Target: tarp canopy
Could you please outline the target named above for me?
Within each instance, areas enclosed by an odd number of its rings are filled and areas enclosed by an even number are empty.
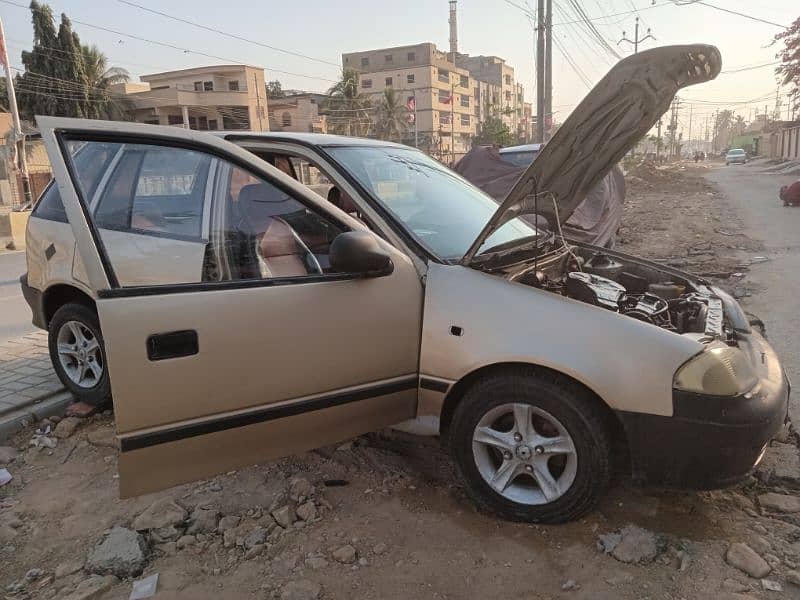
[[[598,183],[562,225],[566,236],[576,240],[601,246],[613,246],[615,234],[621,222],[623,205],[625,197],[625,183],[623,174],[619,166],[614,166],[610,172]],[[527,167],[521,167],[504,160],[496,148],[487,146],[478,146],[467,153],[455,167],[456,172],[488,194],[499,203],[503,201]],[[552,202],[548,197],[541,202]],[[551,230],[555,227],[555,223],[550,223]]]

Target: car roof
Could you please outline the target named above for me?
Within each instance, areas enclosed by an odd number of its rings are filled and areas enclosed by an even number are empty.
[[[539,152],[543,144],[535,143],[533,144],[528,144],[513,146],[505,147],[498,150],[500,154],[508,153],[525,152]]]
[[[731,149],[727,152],[730,153],[741,153],[745,152],[744,149],[738,148],[734,148],[736,149]]]
[[[376,139],[353,137],[319,133],[285,132],[237,131],[216,131],[211,133],[226,140],[237,139],[247,139],[267,141],[277,141],[292,142],[297,144],[326,147],[343,146],[394,147],[399,148],[413,148],[405,145]]]

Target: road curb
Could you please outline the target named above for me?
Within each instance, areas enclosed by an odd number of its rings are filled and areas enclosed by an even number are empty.
[[[74,400],[73,395],[64,389],[39,398],[0,417],[0,443],[4,442],[18,432],[37,421],[49,416],[62,415],[66,409]]]

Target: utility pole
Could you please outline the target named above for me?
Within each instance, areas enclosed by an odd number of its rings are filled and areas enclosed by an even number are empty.
[[[17,157],[15,167],[18,163],[21,175],[24,199],[25,204],[31,205],[33,200],[30,187],[30,183],[25,146],[24,142],[25,138],[21,127],[13,79],[9,62],[2,20],[0,18],[0,61],[2,61],[5,72],[7,84],[7,90],[9,107],[12,114],[13,132],[14,145]]]
[[[537,23],[537,70],[536,74],[537,96],[537,121],[536,140],[539,144],[544,142],[545,94],[545,70],[544,66],[545,60],[545,0],[538,0]]]
[[[546,0],[545,35],[545,106],[544,110],[545,130],[542,141],[544,141],[544,137],[548,128],[548,121],[552,127],[552,0]]]
[[[640,43],[648,39],[653,39],[655,42],[656,38],[651,34],[651,30],[649,27],[645,36],[639,39],[639,16],[637,15],[635,19],[635,34],[633,40],[627,39],[625,30],[622,33],[622,37],[618,44],[619,45],[623,42],[627,42],[634,45],[634,53],[637,54],[638,52],[638,48]]]
[[[259,122],[259,130],[263,131],[262,115],[262,111],[260,101],[260,96],[257,76],[254,72],[253,79],[254,77],[254,88],[256,93],[257,109],[257,114]]]
[[[708,150],[709,146],[708,147],[709,141],[709,116],[707,113],[704,131],[704,152]]]
[[[689,146],[689,150],[691,150],[692,139],[691,134],[692,136],[692,125],[693,109],[693,105],[690,104],[690,109],[689,120],[688,131],[687,142]]]
[[[662,142],[661,136],[662,128],[662,119],[659,119],[657,123],[657,130],[656,153],[656,159],[657,163],[660,162],[660,149]]]
[[[718,138],[718,117],[719,109],[716,109],[714,113],[713,129],[712,134],[712,152],[715,154],[718,149],[718,144],[717,146]]]

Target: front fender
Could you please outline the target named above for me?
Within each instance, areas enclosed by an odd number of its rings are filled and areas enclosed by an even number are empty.
[[[592,390],[613,409],[667,416],[673,415],[672,388],[673,375],[680,365],[703,349],[703,345],[697,341],[607,310],[462,266],[431,264],[427,276],[420,362],[420,377],[454,382],[485,366],[501,363],[524,363],[543,366],[568,375]],[[428,398],[428,404],[435,404],[435,399]]]

